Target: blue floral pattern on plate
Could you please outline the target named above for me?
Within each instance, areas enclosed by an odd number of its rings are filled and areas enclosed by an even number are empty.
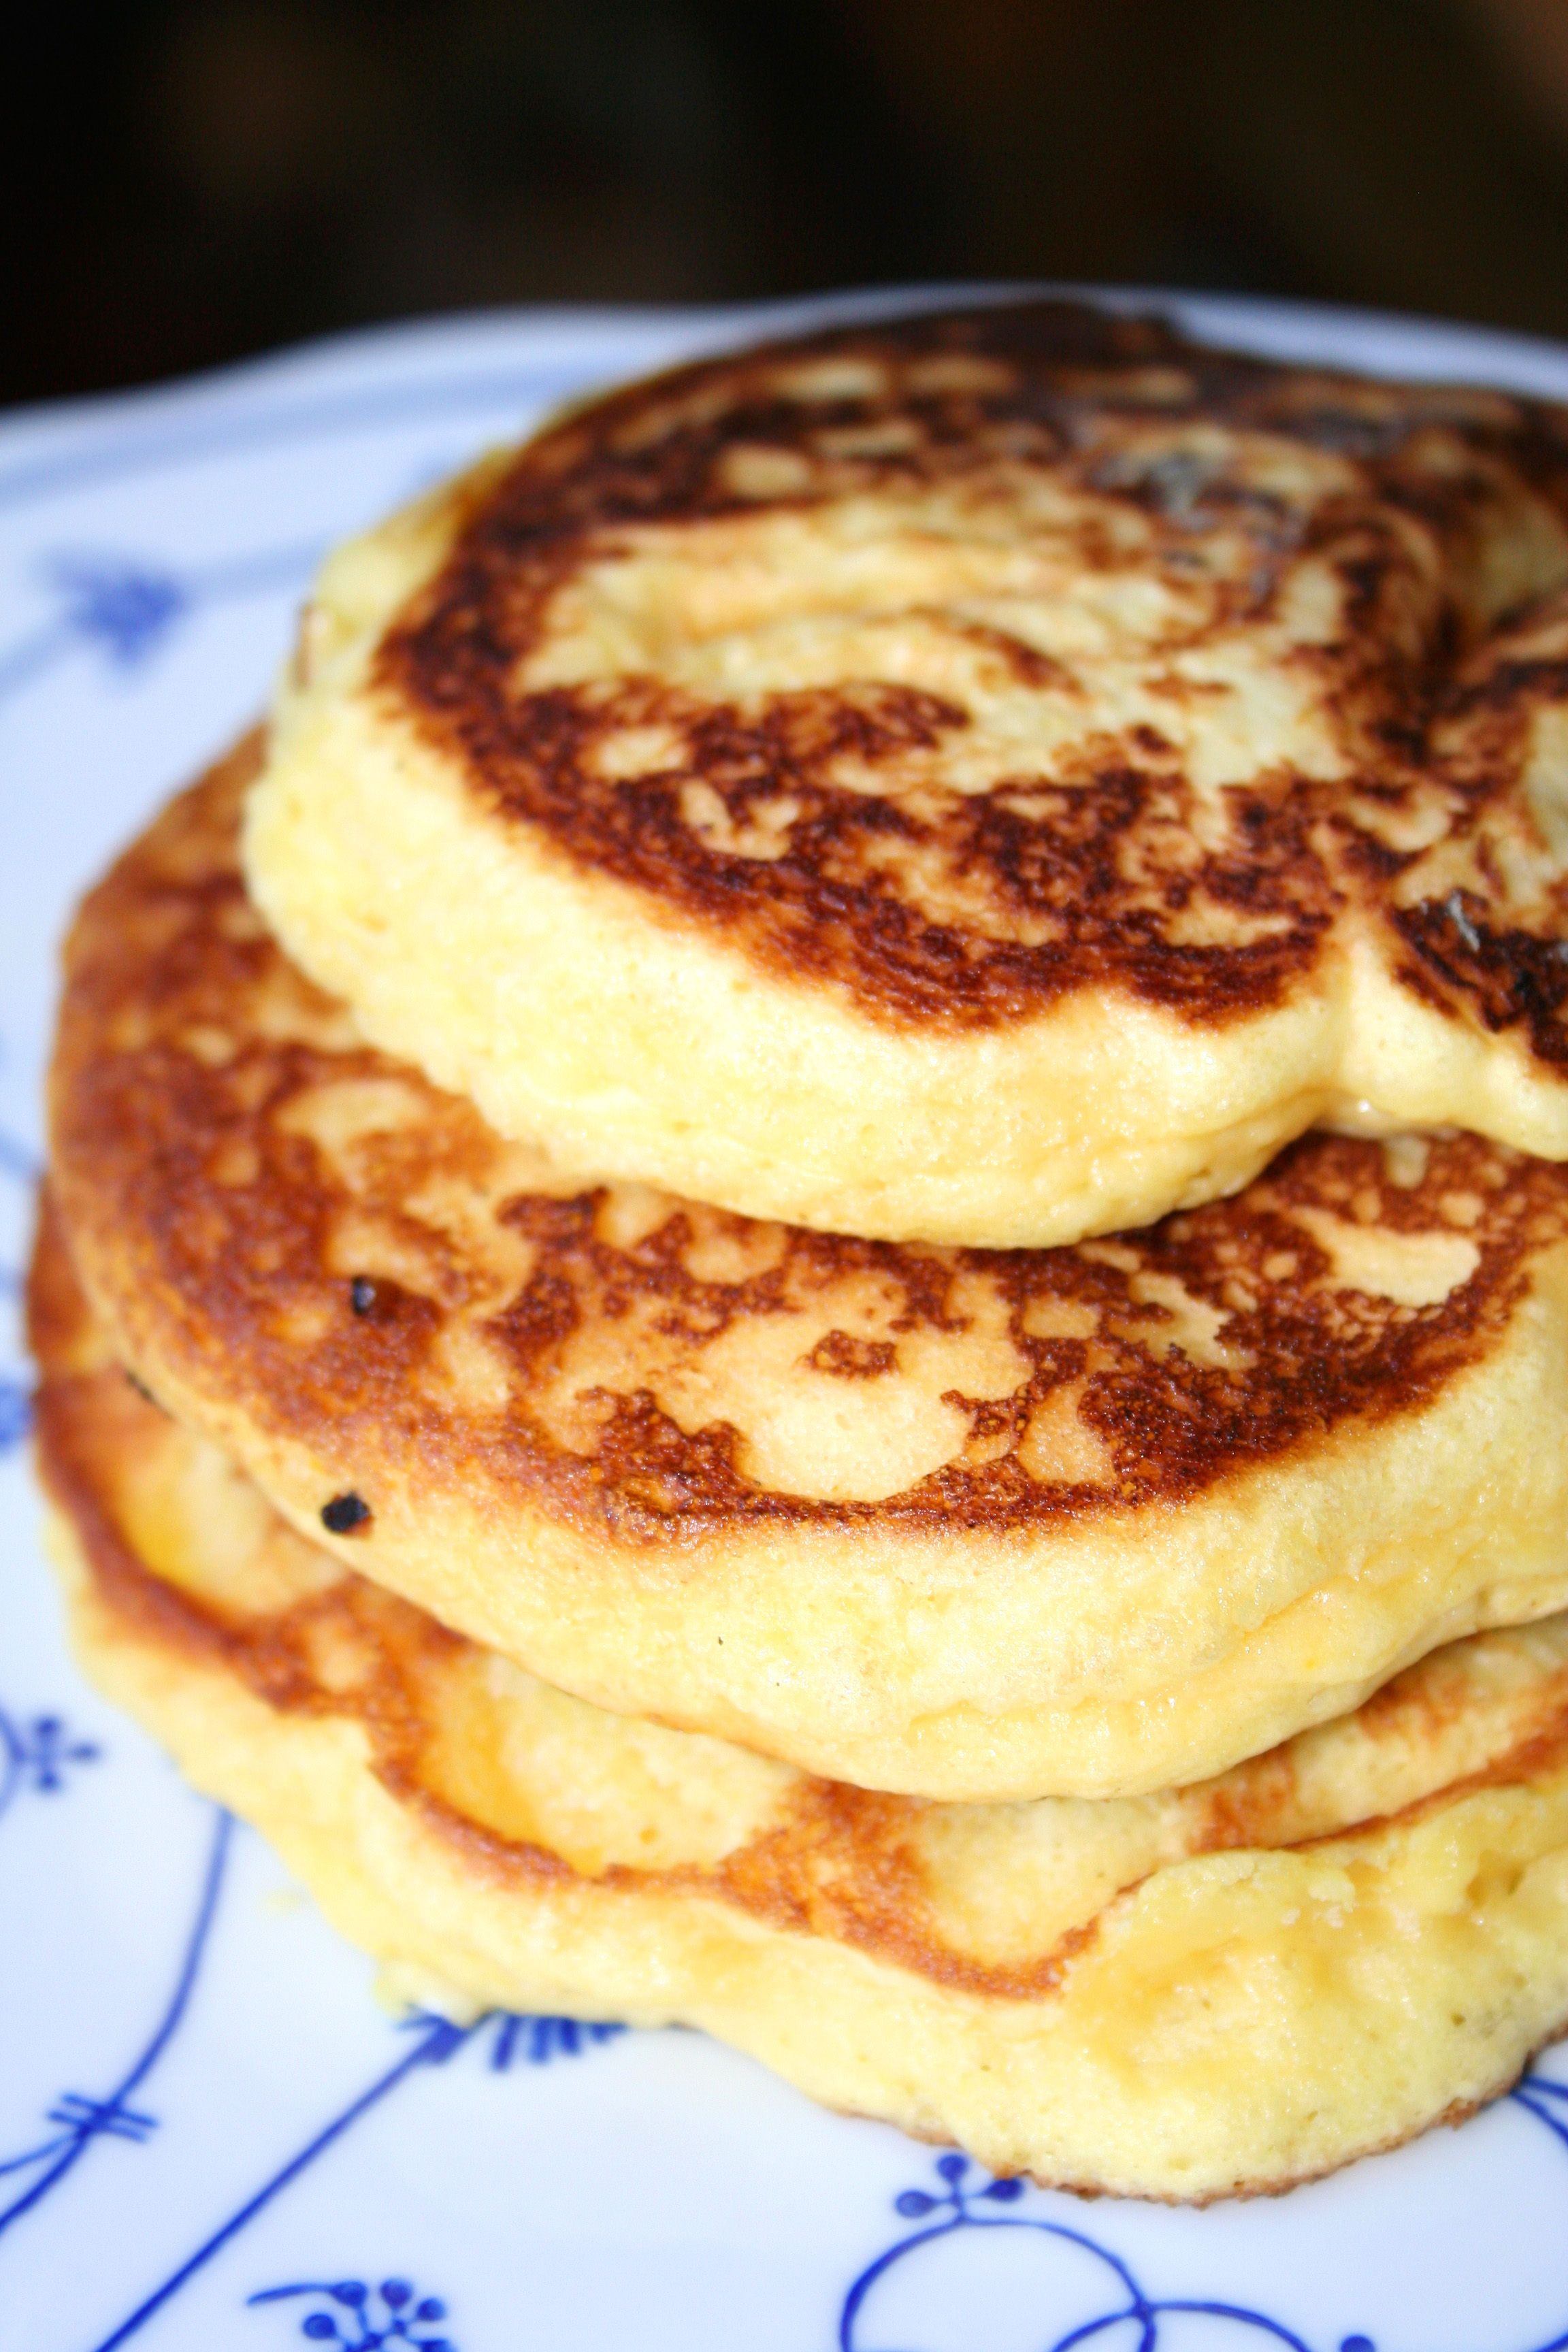
[[[59,661],[80,646],[95,649],[121,670],[135,667],[163,649],[171,633],[204,605],[257,596],[280,587],[298,588],[308,579],[321,549],[316,545],[260,552],[235,562],[180,572],[122,555],[66,551],[50,553],[37,568],[57,608],[55,615],[0,652],[0,700],[43,677]]]
[[[183,2023],[199,1970],[221,1894],[232,1823],[227,1814],[219,1814],[200,1888],[194,1920],[183,1947],[174,1985],[151,2034],[117,2085],[101,2099],[68,2091],[47,2113],[47,2137],[19,2153],[0,2159],[0,2199],[4,2199],[6,2184],[16,2184],[8,2202],[0,2202],[0,2238],[61,2185],[94,2141],[108,2136],[141,2146],[157,2127],[158,2117],[129,2104],[155,2068]],[[77,1749],[78,1761],[93,1758],[97,1751],[84,1745]]]
[[[330,2284],[300,2284],[266,2289],[247,2298],[251,2306],[310,2298],[317,2304],[300,2324],[300,2333],[309,2340],[353,2347],[354,2352],[380,2352],[386,2344],[395,2342],[422,2347],[422,2352],[459,2352],[445,2335],[426,2332],[447,2318],[446,2305],[436,2296],[418,2296],[411,2282],[389,2278],[374,2287],[354,2279]]]
[[[66,1784],[70,1767],[98,1760],[101,1751],[93,1743],[74,1738],[61,1717],[48,1713],[18,1721],[0,1706],[0,1820],[18,1794],[26,1790],[47,1795],[58,1793]]]
[[[1026,2194],[1025,2183],[1009,2178],[970,2182],[974,2168],[960,2154],[937,2158],[938,2189],[904,2190],[893,2201],[900,2217],[928,2224],[898,2240],[858,2274],[845,2300],[838,2328],[838,2352],[896,2352],[891,2345],[874,2344],[862,2324],[867,2305],[879,2283],[898,2266],[910,2264],[961,2231],[1027,2231],[1088,2254],[1101,2268],[1111,2300],[1106,2308],[1040,2340],[1040,2352],[1067,2352],[1121,2327],[1134,2330],[1138,2352],[1160,2352],[1163,2320],[1184,2316],[1211,2320],[1295,2352],[1313,2352],[1313,2347],[1292,2329],[1260,2310],[1220,2300],[1151,2296],[1125,2261],[1093,2233],[1046,2214],[1012,2210]],[[1531,2075],[1513,2095],[1568,2146],[1568,2087]],[[1358,2331],[1340,2337],[1335,2352],[1379,2352],[1373,2338]],[[1565,2328],[1532,2352],[1563,2352],[1568,2334]],[[1053,2323],[1042,2313],[1042,2323],[1048,2331]]]

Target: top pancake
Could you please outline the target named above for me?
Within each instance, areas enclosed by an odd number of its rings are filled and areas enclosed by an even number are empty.
[[[254,753],[176,803],[86,903],[72,938],[53,1085],[53,1186],[74,1261],[114,1346],[164,1405],[234,1454],[293,1522],[357,1568],[559,1685],[615,1708],[727,1737],[864,1786],[944,1797],[1118,1794],[1196,1780],[1338,1712],[1440,1641],[1568,1604],[1568,1171],[1478,1139],[1303,1139],[1244,1194],[1120,1239],[1010,1255],[860,1241],[749,1221],[626,1183],[584,1192],[534,1150],[502,1142],[467,1103],[363,1045],[346,1013],[289,966],[245,898],[235,858],[237,808]]]
[[[1374,383],[1193,348],[1153,322],[1034,303],[857,327],[697,364],[584,408],[331,559],[317,586],[248,824],[247,860],[256,899],[302,968],[353,1006],[367,1036],[475,1101],[502,1134],[542,1138],[584,1171],[640,1178],[742,1213],[871,1236],[1002,1245],[1066,1243],[1231,1192],[1314,1120],[1374,1132],[1445,1123],[1568,1158],[1568,425],[1562,412],[1487,392]]]

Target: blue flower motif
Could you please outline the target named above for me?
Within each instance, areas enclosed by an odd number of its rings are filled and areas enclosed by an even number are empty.
[[[308,578],[321,552],[316,546],[277,548],[179,572],[165,563],[104,553],[62,551],[46,559],[41,571],[56,599],[57,613],[29,635],[0,651],[0,700],[35,682],[84,644],[121,671],[137,670],[160,650],[178,626],[200,609],[295,587]]]
[[[65,1785],[64,1771],[67,1765],[99,1760],[100,1750],[91,1742],[72,1739],[60,1717],[48,1714],[36,1717],[27,1728],[28,1747],[24,1759],[33,1777],[32,1785],[37,1792],[56,1793]]]
[[[247,2298],[250,2307],[305,2297],[315,2299],[318,2305],[300,2321],[300,2333],[312,2342],[352,2347],[353,2352],[377,2352],[387,2344],[399,2343],[421,2347],[421,2352],[458,2352],[447,2336],[426,2332],[447,2318],[446,2305],[437,2296],[419,2296],[411,2283],[395,2276],[374,2286],[354,2279],[331,2283],[300,2283],[260,2291]]]
[[[189,591],[172,573],[123,559],[69,555],[56,557],[47,567],[50,581],[61,595],[64,623],[73,634],[99,646],[120,667],[132,667],[151,655],[191,604]]]
[[[994,2179],[978,2190],[963,2186],[970,2168],[968,2159],[955,2153],[942,2156],[936,2161],[935,2171],[947,2185],[946,2193],[939,2195],[918,2189],[905,2191],[895,2200],[895,2210],[905,2219],[921,2219],[946,2206],[957,2218],[967,2218],[967,2207],[975,2196],[997,2203],[1015,2203],[1024,2193],[1024,2182],[1013,2177]]]
[[[0,1707],[0,1817],[21,1791],[56,1795],[65,1787],[68,1767],[99,1760],[100,1751],[92,1742],[72,1738],[60,1717],[50,1713],[19,1723]],[[0,1384],[0,1412],[4,1406],[4,1387]]]

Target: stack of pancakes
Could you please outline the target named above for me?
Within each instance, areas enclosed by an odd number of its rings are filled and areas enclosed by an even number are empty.
[[[40,1454],[83,1660],[209,1790],[249,1817],[410,1996],[708,2027],[823,2098],[1058,2183],[1185,2199],[1289,2184],[1491,2096],[1568,2014],[1568,415],[1486,392],[1375,383],[1194,349],[1154,322],[1042,303],[920,316],[711,360],[586,405],[331,559],[269,726],[171,806],[88,900],[70,937],[34,1300]]]

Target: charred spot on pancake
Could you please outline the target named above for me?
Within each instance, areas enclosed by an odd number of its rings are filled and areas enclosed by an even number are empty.
[[[121,1365],[121,1370],[125,1380],[137,1395],[155,1410],[162,1413],[167,1412],[153,1392],[134,1370],[129,1365]]]
[[[1429,1001],[1467,1003],[1476,1018],[1492,1034],[1521,1026],[1541,1061],[1568,1070],[1568,938],[1544,937],[1516,925],[1493,929],[1483,903],[1472,894],[1456,889],[1439,902],[1426,900],[1394,911],[1392,921],[1416,961],[1407,979]]]
[[[845,1379],[873,1379],[893,1369],[898,1356],[893,1342],[869,1340],[834,1328],[817,1341],[804,1360],[813,1370]]]
[[[328,1531],[337,1535],[348,1535],[366,1526],[372,1517],[371,1508],[357,1493],[349,1490],[333,1496],[321,1510],[321,1519]]]
[[[366,1340],[400,1324],[417,1329],[429,1317],[430,1303],[389,1276],[383,1274],[374,1276],[356,1275],[349,1284],[349,1304],[355,1324],[362,1327]]]

